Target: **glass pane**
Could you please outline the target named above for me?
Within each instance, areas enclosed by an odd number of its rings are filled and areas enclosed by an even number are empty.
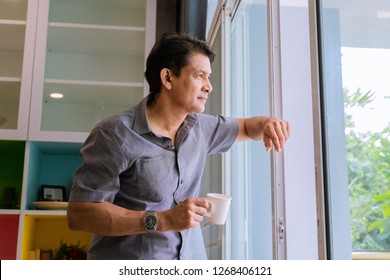
[[[265,152],[263,145],[258,142],[250,142],[246,143],[236,143],[232,149],[232,227],[232,259],[272,259],[272,218],[271,195],[270,160],[269,154]],[[267,30],[267,10],[266,1],[241,1],[237,11],[233,18],[231,34],[231,61],[232,77],[231,81],[232,97],[232,117],[241,117],[257,115],[269,115],[268,61]]]
[[[205,113],[213,115],[221,114],[221,85],[222,81],[221,76],[221,61],[222,57],[221,36],[221,28],[219,28],[212,46],[213,51],[217,54],[212,65],[212,69],[211,82],[213,86],[213,91],[209,96],[206,106]],[[221,193],[222,189],[221,174],[222,170],[221,163],[221,155],[216,154],[209,156],[206,162],[205,171],[202,178],[202,182],[201,197],[206,197],[206,194],[210,192]],[[218,260],[222,259],[222,236],[223,226],[219,225],[209,225],[203,222],[202,227],[204,240],[208,259]]]
[[[114,6],[110,2],[86,0],[77,1],[51,0],[50,5],[45,67],[45,77],[42,104],[42,111],[41,130],[58,131],[89,132],[97,122],[106,117],[138,103],[143,96],[144,78],[143,80],[144,62],[145,35],[146,1],[141,0],[133,1],[117,1]],[[62,93],[62,98],[51,98],[52,93]]]
[[[327,141],[328,157],[331,161],[328,165],[336,162],[340,162],[346,165],[345,175],[331,168],[328,177],[333,178],[343,176],[347,177],[344,183],[336,188],[348,188],[349,198],[352,247],[352,251],[390,251],[390,110],[390,82],[388,76],[390,61],[390,2],[386,0],[368,0],[354,2],[352,6],[350,0],[321,0],[323,64],[324,95],[327,127],[328,131]],[[344,145],[344,153],[332,153],[332,138],[331,131],[341,131],[344,138],[343,142],[333,143],[333,145]],[[331,187],[331,193],[336,186]],[[337,210],[333,204],[333,211]],[[333,195],[330,202],[332,204]]]
[[[0,129],[17,129],[18,123],[19,107],[22,73],[24,47],[27,11],[27,1],[8,1],[0,0],[0,38],[2,38],[0,41]]]
[[[208,7],[207,8],[207,13],[206,30],[206,38],[208,35],[208,31],[209,33],[210,29],[213,19],[217,13],[216,13],[218,6],[219,0],[208,0],[207,3]]]
[[[17,129],[18,121],[19,104],[20,94],[20,82],[0,82],[0,129]]]

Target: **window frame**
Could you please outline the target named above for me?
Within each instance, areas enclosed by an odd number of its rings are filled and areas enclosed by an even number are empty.
[[[273,231],[275,252],[274,259],[322,259],[318,230],[318,225],[324,222],[322,217],[317,212],[317,203],[322,202],[318,189],[322,190],[315,167],[316,158],[315,151],[319,148],[315,143],[317,130],[313,128],[316,124],[314,120],[312,110],[306,110],[302,119],[302,112],[296,110],[296,104],[302,101],[306,105],[309,98],[311,108],[313,99],[312,90],[317,84],[312,79],[319,76],[311,64],[313,41],[309,30],[312,18],[309,18],[309,4],[301,6],[306,17],[299,27],[294,30],[303,35],[304,39],[292,41],[282,29],[280,40],[276,46],[276,51],[280,51],[281,58],[279,67],[271,58],[269,67],[276,71],[280,71],[281,75],[273,83],[281,85],[281,94],[270,106],[280,106],[273,109],[275,116],[282,116],[290,121],[293,127],[292,136],[283,154],[283,158],[276,159],[277,164],[273,163],[273,171],[274,175],[273,190],[277,189],[284,185],[285,189],[274,196],[274,201],[278,201],[279,206],[285,207],[285,243],[276,242],[279,230],[276,216],[274,211],[274,227]],[[230,73],[229,44],[230,23],[234,16],[234,11],[241,1],[220,1],[214,19],[219,16],[222,28],[223,55],[222,82],[222,114],[229,116],[231,90],[229,84]],[[295,49],[299,49],[300,43],[308,53],[301,52],[297,53],[299,57],[303,57],[303,62],[304,71],[286,71],[293,62],[288,59],[286,52],[291,42],[295,43]],[[228,194],[231,190],[231,183],[228,176],[232,171],[230,154],[226,153],[222,158],[223,177],[222,184]],[[223,258],[231,259],[230,243],[231,239],[231,233],[227,223],[223,246],[224,250]],[[290,84],[293,75],[298,75],[299,81],[305,81],[303,93],[299,97],[295,96],[293,104],[289,102],[294,91],[300,92],[301,88]],[[281,17],[276,13],[273,18],[274,23],[270,24],[270,17],[268,21],[269,28],[275,28],[275,24],[282,24],[282,28],[286,27],[285,23],[281,22]],[[270,10],[282,7],[279,0],[267,0]],[[302,142],[309,147],[301,159],[300,164],[296,164],[296,159],[301,157]],[[213,33],[217,24],[212,24],[207,39],[213,38]],[[289,23],[294,22],[295,18],[291,17]],[[300,228],[305,228],[303,235]],[[299,30],[302,26],[306,32]],[[279,210],[279,214],[284,211]]]

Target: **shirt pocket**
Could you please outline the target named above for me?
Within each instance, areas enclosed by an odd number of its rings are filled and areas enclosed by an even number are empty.
[[[171,198],[173,194],[172,182],[170,174],[170,171],[168,167],[167,160],[164,156],[157,156],[159,157],[145,158],[139,159],[136,163],[137,168],[138,188],[138,194],[142,200],[143,199],[156,202],[160,202],[168,198]]]

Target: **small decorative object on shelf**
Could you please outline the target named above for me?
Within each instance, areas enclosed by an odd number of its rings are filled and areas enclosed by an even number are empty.
[[[16,189],[13,187],[5,187],[3,190],[3,196],[1,200],[0,201],[0,208],[7,209],[16,209],[18,206],[16,200]]]
[[[86,249],[85,251],[84,246],[80,246],[80,244],[75,245],[71,244],[69,245],[66,243],[61,242],[61,244],[54,257],[55,260],[86,260],[87,256]]]
[[[50,249],[46,250],[41,250],[40,255],[40,259],[43,260],[51,260],[52,258],[52,250]]]
[[[41,188],[41,200],[44,201],[65,201],[65,186],[60,186],[46,185],[42,185]]]

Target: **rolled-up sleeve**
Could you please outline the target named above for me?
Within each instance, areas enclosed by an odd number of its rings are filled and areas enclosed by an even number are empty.
[[[120,180],[119,175],[128,166],[126,159],[120,146],[116,141],[115,134],[110,129],[96,128],[89,136],[81,149],[82,165],[75,173],[72,189],[70,196],[69,201],[82,201],[101,202],[106,201],[113,202],[115,195],[120,191]]]
[[[213,154],[226,152],[232,146],[236,139],[238,134],[238,124],[235,118],[229,118],[222,116],[214,116],[203,114],[199,114],[198,117],[201,128],[202,134],[205,140],[208,145],[208,154]]]

